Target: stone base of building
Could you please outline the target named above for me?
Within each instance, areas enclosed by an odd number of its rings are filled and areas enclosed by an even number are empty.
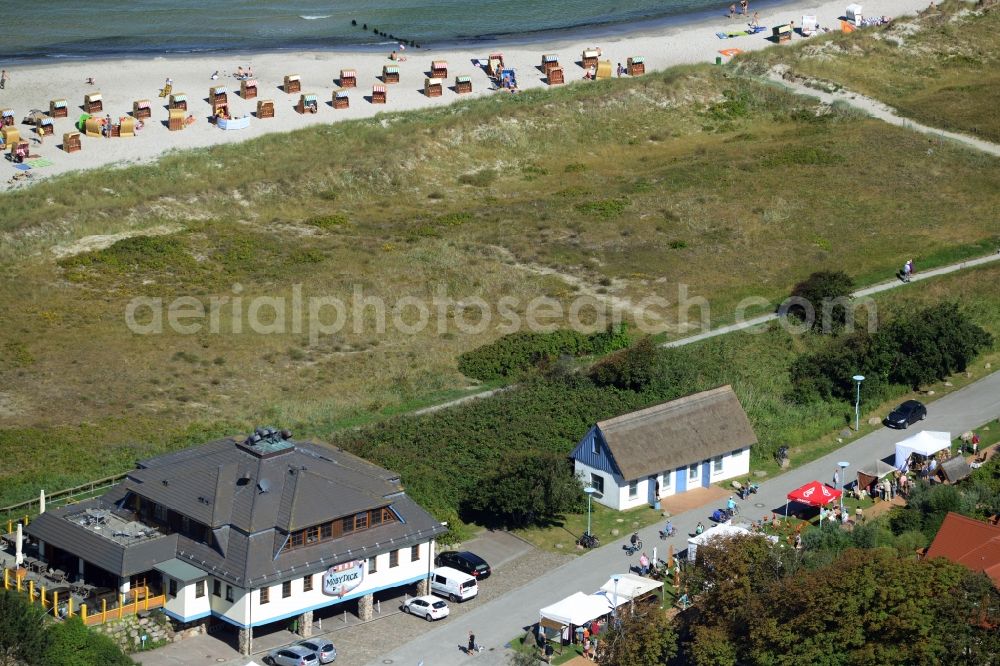
[[[373,619],[374,615],[374,598],[372,594],[362,596],[358,600],[358,616],[361,621],[369,621]]]
[[[245,656],[249,656],[251,652],[251,636],[252,628],[246,627],[248,628],[240,628],[238,634],[238,644],[240,653]]]
[[[300,615],[297,620],[298,630],[299,635],[304,638],[310,638],[313,634],[313,611],[311,610]]]

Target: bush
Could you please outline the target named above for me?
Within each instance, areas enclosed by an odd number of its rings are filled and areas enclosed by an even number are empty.
[[[603,355],[629,345],[630,337],[626,325],[598,333],[586,334],[567,329],[546,333],[515,333],[504,336],[494,342],[461,354],[458,361],[459,370],[467,376],[486,381],[516,377],[531,369],[553,361],[563,356]]]
[[[812,320],[812,327],[814,331],[827,333],[842,329],[846,322],[849,309],[849,300],[854,287],[854,281],[843,271],[820,271],[812,274],[804,281],[795,286],[791,294],[791,302],[787,309],[787,314],[803,321]]]

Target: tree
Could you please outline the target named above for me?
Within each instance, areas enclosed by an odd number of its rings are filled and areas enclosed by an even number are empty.
[[[86,627],[78,617],[72,617],[63,622],[52,624],[48,631],[48,643],[42,659],[33,663],[50,665],[69,666],[133,666],[137,663],[129,658],[110,637],[90,630]]]
[[[23,596],[15,592],[0,589],[0,663],[5,666],[28,662],[41,654],[45,641],[45,616],[39,608],[27,602]]]
[[[851,294],[854,288],[854,281],[844,271],[820,271],[813,273],[805,280],[793,288],[787,311],[788,315],[803,321],[811,320],[811,329],[819,333],[833,333],[843,328],[848,320],[848,315],[854,316],[850,303]]]
[[[472,502],[473,508],[510,527],[522,527],[534,524],[542,524],[565,512],[582,510],[584,497],[579,480],[574,476],[565,457],[552,454],[512,454],[503,459]]]
[[[640,604],[630,609],[626,606],[621,607],[617,622],[609,623],[607,630],[598,635],[598,652],[595,660],[602,666],[651,666],[664,665],[677,654],[677,638],[673,623],[659,607]]]

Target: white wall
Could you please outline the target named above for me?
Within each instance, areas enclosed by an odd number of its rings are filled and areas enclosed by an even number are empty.
[[[212,579],[207,577],[201,580],[204,587],[204,596],[197,598],[196,593],[197,581],[193,581],[187,584],[177,581],[177,596],[172,598],[169,595],[169,582],[171,578],[163,573],[162,578],[163,590],[166,597],[165,609],[177,617],[186,622],[208,616],[211,611],[211,589]]]

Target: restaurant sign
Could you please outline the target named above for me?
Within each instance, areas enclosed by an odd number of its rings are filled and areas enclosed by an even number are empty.
[[[363,582],[365,566],[364,560],[355,560],[330,567],[323,575],[322,588],[323,594],[341,598],[357,587]]]

